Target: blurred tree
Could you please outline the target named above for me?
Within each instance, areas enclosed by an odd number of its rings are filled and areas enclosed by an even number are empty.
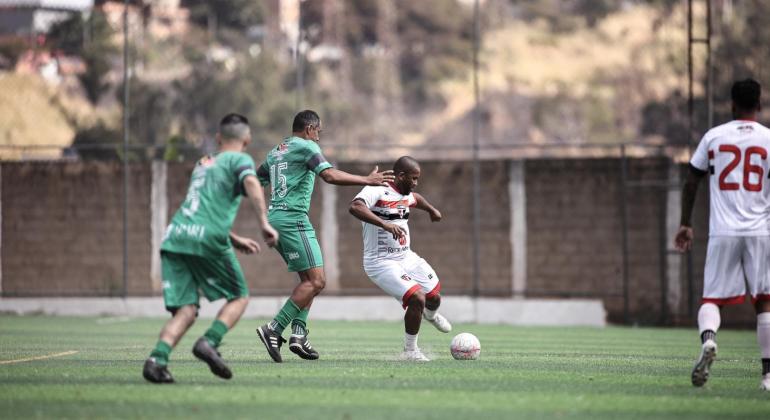
[[[86,160],[114,160],[120,158],[119,147],[121,140],[121,135],[120,131],[114,129],[100,122],[91,127],[82,128],[78,130],[73,141],[72,147],[80,158]]]
[[[263,2],[251,0],[217,0],[213,1],[201,0],[181,0],[181,6],[190,9],[190,20],[200,26],[216,31],[220,27],[226,27],[238,30],[244,30],[264,22]]]
[[[113,31],[102,12],[95,9],[87,20],[82,19],[81,15],[77,14],[63,21],[53,25],[46,39],[46,44],[50,49],[62,51],[66,54],[80,56],[86,64],[86,72],[79,77],[88,98],[92,103],[96,104],[101,96],[107,89],[109,84],[104,78],[111,69],[112,60],[119,51],[112,43]]]
[[[712,21],[714,32],[712,60],[714,83],[714,125],[731,120],[730,95],[730,87],[735,80],[751,77],[757,80],[767,89],[770,85],[770,74],[763,70],[770,67],[770,57],[757,47],[770,44],[770,2],[730,2],[730,5],[719,2],[714,5],[714,14]],[[689,122],[687,110],[687,92],[672,91],[664,100],[651,102],[644,106],[640,131],[644,134],[657,134],[665,137],[668,142],[677,143],[687,143]],[[708,129],[707,98],[699,93],[695,98],[694,107],[694,119],[695,141]],[[705,92],[705,71],[696,76],[695,84],[702,86],[696,91]],[[770,117],[761,113],[760,117],[765,123],[770,122]],[[768,108],[767,91],[763,97],[763,107]],[[696,63],[696,68],[702,68],[702,63]]]

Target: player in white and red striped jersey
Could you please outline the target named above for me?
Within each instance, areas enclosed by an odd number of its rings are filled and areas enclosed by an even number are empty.
[[[433,268],[410,248],[411,243],[408,222],[411,208],[417,208],[428,212],[432,221],[437,223],[442,217],[441,213],[419,194],[412,191],[417,185],[420,175],[419,163],[411,157],[405,156],[398,159],[394,165],[395,182],[385,186],[367,186],[355,197],[350,206],[350,213],[362,221],[364,250],[363,263],[365,271],[372,281],[387,293],[400,301],[405,309],[405,344],[402,358],[414,361],[429,361],[416,344],[422,317],[442,332],[451,332],[451,324],[437,310],[440,304],[440,281]]]
[[[762,359],[762,389],[770,390],[770,178],[770,130],[755,121],[760,108],[761,87],[755,80],[748,79],[733,83],[731,94],[734,120],[711,129],[705,134],[690,160],[690,171],[683,189],[682,200],[681,226],[675,238],[676,247],[681,251],[690,250],[693,238],[690,220],[699,180],[709,173],[710,201],[709,237],[704,277],[703,299],[698,315],[698,325],[702,343],[700,355],[692,371],[692,384],[701,387],[708,379],[710,367],[717,354],[716,334],[721,322],[720,307],[726,305],[742,303],[749,294],[757,314],[757,333]]]

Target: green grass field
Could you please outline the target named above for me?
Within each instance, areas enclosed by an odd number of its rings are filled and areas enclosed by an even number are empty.
[[[300,360],[284,348],[284,364],[272,364],[253,330],[260,322],[246,319],[227,335],[221,351],[235,373],[229,382],[215,377],[189,353],[193,342],[209,326],[210,320],[199,320],[173,353],[170,368],[178,383],[169,386],[146,383],[139,372],[164,320],[158,319],[72,318],[0,316],[0,418],[163,418],[390,419],[629,418],[671,419],[740,418],[770,418],[770,394],[759,391],[758,350],[753,331],[722,331],[719,335],[720,353],[709,383],[702,389],[694,389],[689,382],[690,367],[697,352],[697,333],[692,329],[611,328],[529,328],[483,325],[455,325],[455,332],[468,331],[478,335],[483,349],[478,361],[454,361],[447,349],[452,334],[444,336],[425,324],[419,343],[434,360],[423,365],[398,362],[403,327],[398,323],[348,322],[312,322],[311,340],[323,357],[315,362]],[[45,359],[8,363],[16,360],[69,352],[78,353]]]

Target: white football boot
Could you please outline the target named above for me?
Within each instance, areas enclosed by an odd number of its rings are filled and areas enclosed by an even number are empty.
[[[423,312],[423,318],[434,326],[435,328],[441,332],[446,333],[450,332],[452,329],[452,325],[445,317],[438,313],[436,313],[432,319],[427,318]]]
[[[431,360],[425,356],[419,348],[415,348],[414,350],[408,350],[404,349],[400,356],[400,359],[406,361],[423,362],[427,362]]]
[[[770,373],[763,375],[763,378],[760,384],[760,388],[761,390],[770,391]]]
[[[700,355],[693,368],[691,378],[692,384],[697,387],[701,387],[707,382],[709,375],[709,370],[713,362],[716,358],[717,352],[717,346],[715,342],[710,339],[703,343]]]

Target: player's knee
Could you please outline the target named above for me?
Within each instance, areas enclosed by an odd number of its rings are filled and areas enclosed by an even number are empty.
[[[418,291],[411,296],[408,301],[408,307],[420,311],[424,310],[426,302],[426,298],[424,293]]]
[[[435,309],[439,307],[441,303],[441,298],[440,294],[437,293],[429,296],[426,296],[426,307],[431,310]]]
[[[238,297],[228,301],[229,306],[230,305],[236,306],[244,308],[248,306],[249,301],[248,297]]]
[[[757,314],[758,314],[766,312],[770,312],[770,301],[766,300],[760,300],[762,301],[757,301],[755,304],[755,309]]]
[[[311,279],[311,281],[310,282],[316,294],[320,293],[325,287],[326,283],[325,278],[322,276],[319,277]]]
[[[185,320],[191,323],[195,321],[198,312],[198,308],[194,305],[185,305],[180,307],[171,309],[171,313],[174,318],[180,318]]]

